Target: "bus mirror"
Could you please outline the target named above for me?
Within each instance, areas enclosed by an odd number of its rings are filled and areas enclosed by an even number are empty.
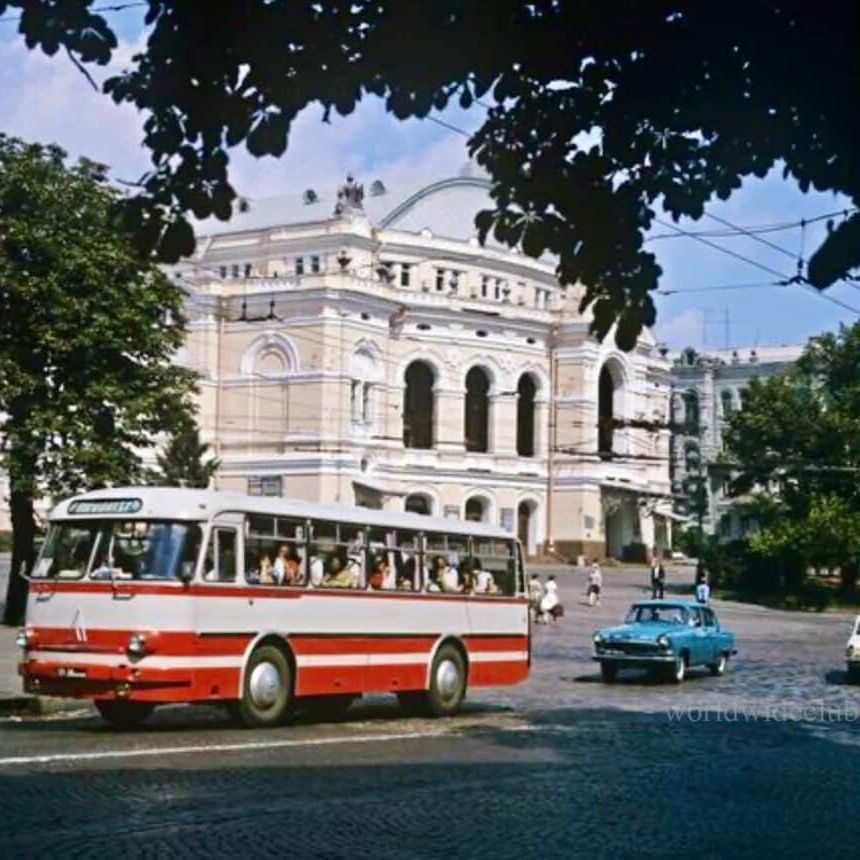
[[[179,578],[181,582],[186,585],[190,584],[194,576],[194,570],[193,566],[189,561],[180,565]]]

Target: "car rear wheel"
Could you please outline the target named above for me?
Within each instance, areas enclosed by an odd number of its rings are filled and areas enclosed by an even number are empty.
[[[719,656],[717,661],[709,665],[709,670],[713,676],[721,676],[725,673],[728,663],[728,658],[724,653]]]
[[[144,722],[150,715],[155,707],[154,703],[122,700],[95,700],[95,705],[102,718],[117,728],[124,729],[135,728]]]
[[[854,663],[847,663],[846,680],[849,683],[856,683],[860,682],[860,667]]]
[[[614,662],[603,661],[600,665],[602,680],[606,683],[613,683],[616,681],[618,672],[618,667]]]

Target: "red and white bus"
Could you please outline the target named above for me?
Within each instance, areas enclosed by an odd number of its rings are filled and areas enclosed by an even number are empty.
[[[215,702],[226,703],[246,726],[276,725],[295,707],[336,712],[364,693],[396,693],[406,708],[442,716],[456,712],[469,686],[512,684],[526,679],[530,663],[529,622],[521,546],[508,532],[485,524],[402,513],[188,489],[130,487],[88,493],[61,503],[52,511],[48,536],[30,580],[26,625],[18,636],[23,653],[20,669],[27,692],[92,699],[105,719],[124,726],[141,722],[158,703]]]

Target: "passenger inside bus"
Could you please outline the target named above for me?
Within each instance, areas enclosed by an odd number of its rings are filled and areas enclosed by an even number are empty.
[[[257,581],[261,584],[274,584],[273,567],[271,559],[267,552],[263,552],[260,557],[259,562],[257,576]]]
[[[322,581],[323,587],[338,588],[355,588],[359,587],[359,574],[356,563],[352,562],[345,565],[338,554],[334,554],[329,558],[328,568],[328,572],[324,577]]]
[[[282,544],[278,549],[272,572],[274,582],[279,585],[299,586],[304,584],[304,576],[302,570],[302,558],[291,545]]]
[[[463,591],[463,587],[460,581],[460,577],[456,566],[457,562],[456,557],[450,557],[447,563],[440,557],[442,573],[441,574],[441,580],[442,590],[447,593],[459,593]]]
[[[374,558],[372,570],[368,580],[370,588],[374,590],[382,590],[390,587],[388,582],[390,575],[390,570],[388,562],[385,556],[378,556]]]
[[[480,559],[474,557],[473,561],[474,567],[475,593],[498,593],[499,589],[495,584],[494,578],[492,573],[481,566]]]
[[[310,578],[310,586],[314,588],[320,587],[323,583],[325,570],[323,560],[317,548],[313,546],[310,550],[309,564]]]

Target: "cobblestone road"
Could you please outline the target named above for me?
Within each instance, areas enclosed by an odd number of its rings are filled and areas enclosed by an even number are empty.
[[[608,571],[605,603],[595,610],[581,604],[581,577],[566,574],[561,589],[569,611],[560,623],[536,630],[532,677],[520,687],[475,692],[461,716],[447,721],[403,719],[394,704],[379,698],[354,707],[345,723],[314,724],[302,721],[274,732],[243,732],[232,727],[218,710],[167,708],[136,734],[113,734],[90,714],[0,723],[0,816],[2,856],[242,856],[360,858],[660,856],[684,850],[700,857],[855,856],[860,827],[856,806],[860,792],[860,688],[844,684],[842,657],[849,621],[847,614],[797,615],[738,605],[716,605],[721,622],[737,634],[740,653],[723,679],[696,672],[680,687],[656,684],[632,673],[613,686],[603,686],[589,657],[591,630],[617,619],[640,593],[642,572]]]

